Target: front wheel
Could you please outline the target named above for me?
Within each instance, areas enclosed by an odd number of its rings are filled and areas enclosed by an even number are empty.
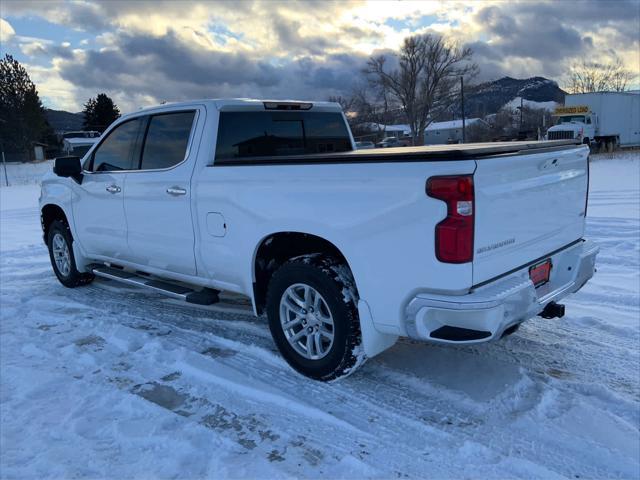
[[[68,225],[62,221],[56,220],[49,225],[47,240],[51,263],[55,274],[59,281],[66,287],[72,288],[90,283],[94,278],[93,274],[79,272],[76,267],[72,246],[73,240]]]
[[[334,259],[319,254],[302,256],[289,261],[277,270],[270,282],[267,294],[267,312],[271,333],[280,352],[289,365],[300,373],[316,380],[329,381],[351,374],[364,362],[365,358],[361,343],[361,337],[357,306],[357,295],[352,276],[347,266]]]

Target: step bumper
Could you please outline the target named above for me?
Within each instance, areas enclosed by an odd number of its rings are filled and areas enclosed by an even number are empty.
[[[408,336],[414,339],[440,343],[480,343],[500,338],[505,331],[538,314],[552,301],[557,301],[579,290],[595,273],[595,261],[599,248],[589,241],[581,241],[550,256],[553,266],[549,282],[536,289],[530,279],[528,266],[476,289],[465,295],[452,295],[418,294],[408,304],[405,311],[404,324]]]

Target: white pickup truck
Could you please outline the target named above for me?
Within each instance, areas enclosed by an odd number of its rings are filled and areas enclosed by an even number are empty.
[[[565,307],[556,301],[580,289],[593,275],[597,247],[583,239],[588,191],[588,147],[565,141],[527,142],[358,150],[338,104],[247,100],[207,100],[159,106],[124,116],[110,126],[82,160],[77,157],[57,158],[52,172],[43,179],[40,199],[42,227],[56,277],[68,288],[87,284],[96,276],[150,288],[193,303],[215,303],[221,290],[250,296],[256,316],[266,313],[273,338],[284,359],[297,371],[314,379],[331,380],[353,372],[359,365],[393,345],[400,336],[432,342],[463,344],[495,340],[515,331],[521,322],[535,316],[562,317]]]

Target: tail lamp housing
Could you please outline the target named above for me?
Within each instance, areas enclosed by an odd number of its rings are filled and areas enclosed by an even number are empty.
[[[464,175],[460,176],[440,176],[428,178],[426,192],[428,196],[445,202],[447,206],[447,217],[437,224],[435,230],[435,253],[438,260],[445,263],[466,263],[473,260],[474,238],[474,184],[472,175]]]

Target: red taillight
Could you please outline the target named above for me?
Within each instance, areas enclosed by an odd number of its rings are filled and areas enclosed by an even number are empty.
[[[435,233],[435,242],[436,256],[439,261],[447,263],[464,263],[472,261],[473,257],[474,221],[474,193],[473,176],[445,176],[428,178],[426,189],[428,196],[444,201],[447,205],[447,217],[436,226]]]

